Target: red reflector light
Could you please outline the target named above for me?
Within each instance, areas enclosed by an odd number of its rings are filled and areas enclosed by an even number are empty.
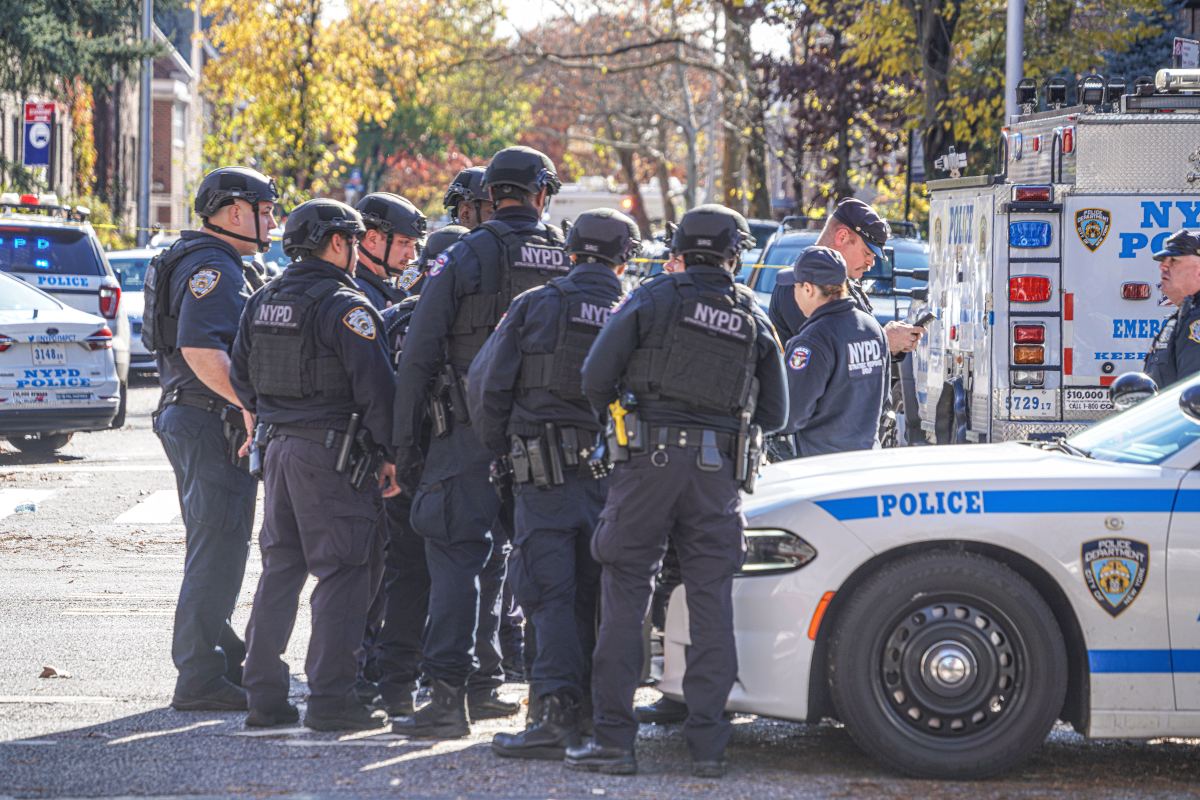
[[[102,286],[99,291],[99,306],[101,315],[107,319],[115,319],[119,306],[121,291],[119,287]]]
[[[1049,202],[1051,198],[1051,186],[1017,186],[1014,190],[1014,199],[1019,202]]]
[[[949,330],[949,340],[956,340],[957,336],[957,330],[956,326],[952,325]]]
[[[1074,151],[1074,137],[1075,129],[1073,125],[1063,128],[1061,136],[1061,152],[1064,154],[1072,154]]]
[[[1017,344],[1045,344],[1045,325],[1041,324],[1024,324],[1014,326],[1013,333],[1013,341]]]
[[[1022,303],[1034,303],[1045,302],[1050,299],[1050,278],[1043,276],[1026,275],[1009,278],[1009,298],[1011,302]]]
[[[1127,282],[1122,285],[1121,292],[1122,299],[1133,300],[1145,300],[1150,298],[1151,294],[1151,288],[1149,283],[1135,282]]]
[[[8,350],[16,343],[14,339],[6,335],[0,334],[0,352],[4,352]]]
[[[20,203],[27,205],[38,205],[39,199],[37,195],[31,194],[22,194],[20,197]]]
[[[85,339],[85,343],[89,350],[93,351],[112,348],[112,331],[107,327],[103,327]]]
[[[1020,365],[1040,364],[1044,363],[1044,347],[1032,345],[1019,345],[1014,347],[1014,363]]]

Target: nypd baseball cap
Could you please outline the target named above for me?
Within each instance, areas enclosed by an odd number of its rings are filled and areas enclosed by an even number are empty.
[[[833,218],[850,228],[860,235],[877,259],[881,261],[884,259],[883,247],[889,238],[890,229],[886,221],[882,219],[872,206],[855,198],[845,198],[839,202],[833,214]]]
[[[1161,261],[1169,257],[1200,255],[1200,232],[1194,232],[1183,229],[1173,234],[1165,241],[1163,249],[1153,254],[1153,260]]]
[[[804,250],[792,270],[794,283],[808,283],[824,286],[843,284],[848,276],[846,263],[840,253],[828,247],[814,245]]]

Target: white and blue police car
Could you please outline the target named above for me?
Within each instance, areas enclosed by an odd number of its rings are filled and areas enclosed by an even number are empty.
[[[739,667],[728,710],[798,721],[838,718],[862,749],[897,771],[927,777],[974,778],[1009,771],[1038,747],[1058,719],[1092,739],[1200,735],[1200,375],[1063,441],[876,450],[804,459],[770,466],[746,507],[748,557],[732,591]],[[664,693],[680,700],[689,624],[683,587],[672,596],[665,635]]]

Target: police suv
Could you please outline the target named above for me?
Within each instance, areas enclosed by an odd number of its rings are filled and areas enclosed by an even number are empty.
[[[989,444],[962,448],[907,448],[820,456],[770,465],[746,505],[748,553],[732,590],[739,676],[728,701],[729,710],[799,721],[841,720],[860,747],[897,771],[938,778],[972,778],[1009,771],[1039,745],[1057,719],[1092,738],[1200,737],[1200,510],[1200,376],[1192,376],[1151,399],[1062,441]],[[689,624],[683,587],[672,594],[665,633],[663,692],[681,700]]]
[[[1161,306],[1158,265],[1150,256],[1174,230],[1200,227],[1200,71],[1162,70],[1153,84],[1141,83],[1129,94],[1123,80],[1086,76],[1075,87],[1080,104],[1066,108],[1067,87],[1062,81],[1046,83],[1046,110],[1038,111],[1038,89],[1024,80],[1017,92],[1023,111],[1001,135],[1002,174],[931,180],[929,310],[937,315],[913,357],[920,425],[940,443],[1058,437],[1079,430],[1112,410],[1108,386],[1122,373],[1141,370],[1147,350],[1168,311]],[[963,156],[950,154],[947,165],[955,176]]]

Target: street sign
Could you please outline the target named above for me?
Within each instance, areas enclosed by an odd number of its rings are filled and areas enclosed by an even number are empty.
[[[53,128],[55,112],[55,103],[49,102],[27,101],[24,105],[24,127],[25,135],[23,164],[27,167],[48,167],[50,163],[51,148],[53,143]]]
[[[1181,37],[1176,37],[1174,41],[1173,54],[1177,68],[1188,69],[1200,68],[1200,41]]]

